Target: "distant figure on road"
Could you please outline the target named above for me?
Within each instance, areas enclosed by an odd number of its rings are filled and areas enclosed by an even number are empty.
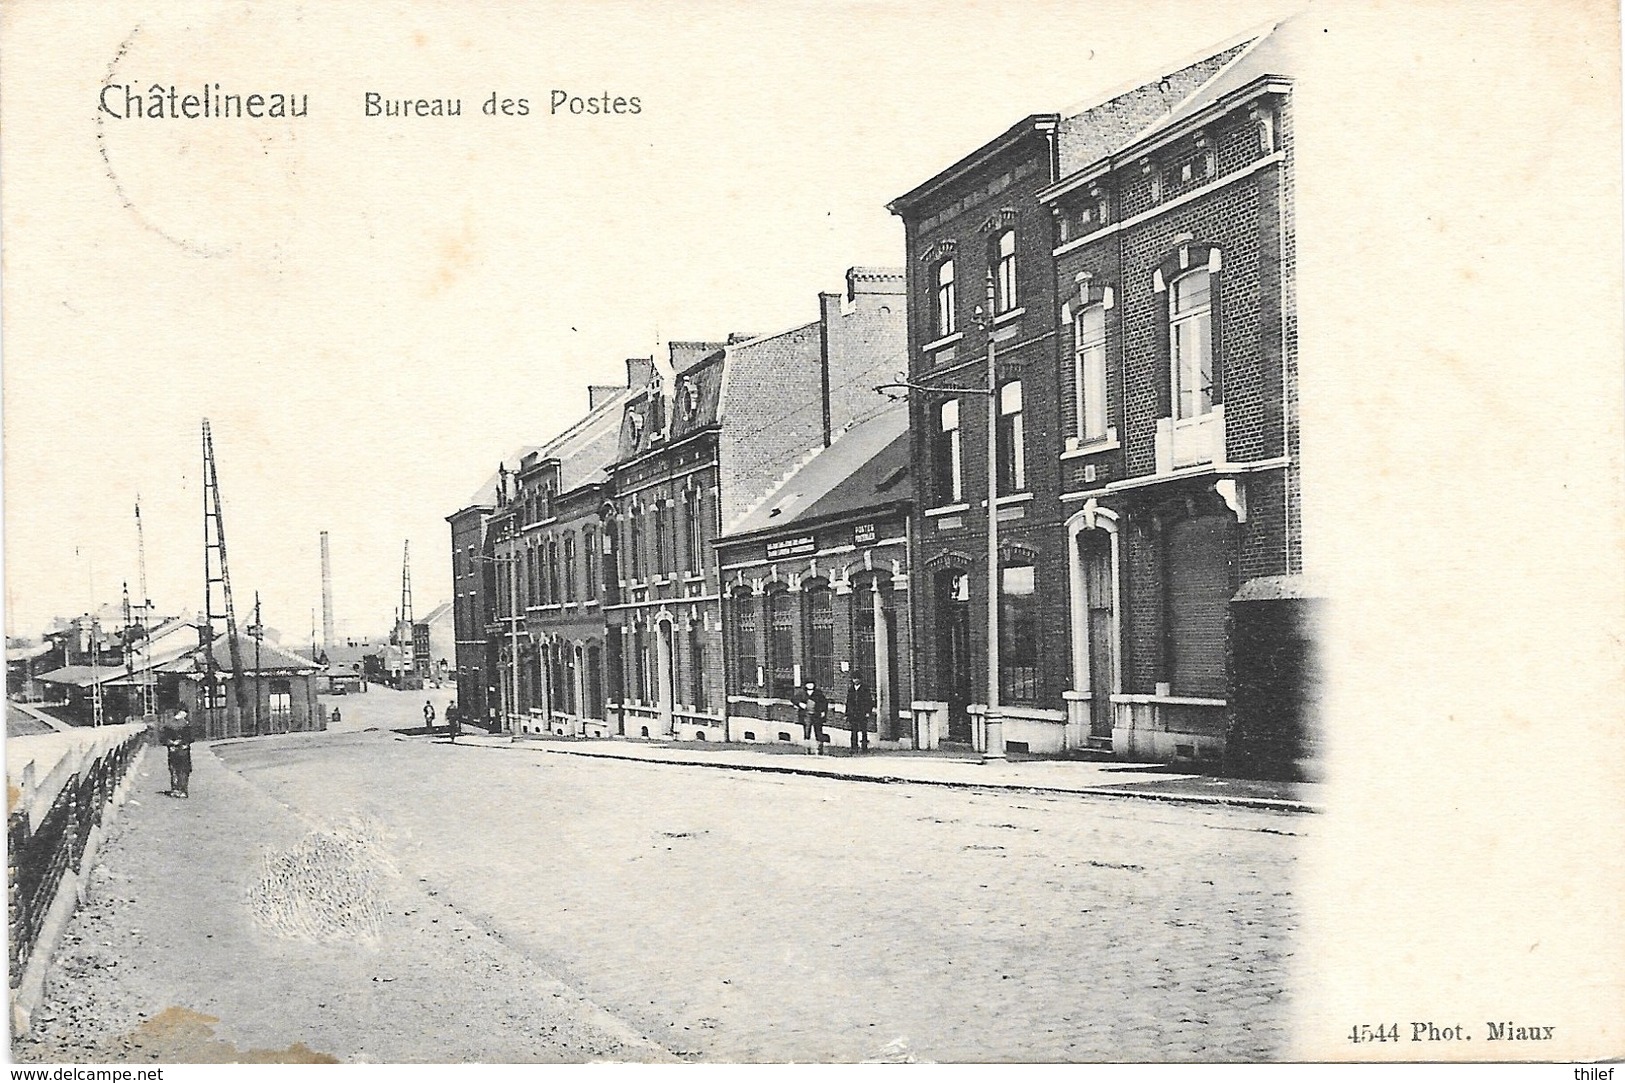
[[[330,721],[331,724],[338,724],[341,720],[341,716],[340,709],[335,706],[331,712]]]
[[[858,752],[861,740],[862,751],[867,752],[869,747],[868,732],[868,725],[874,709],[873,697],[859,675],[854,672],[847,691],[845,705],[846,719],[851,732],[850,745],[852,752]]]
[[[433,730],[436,713],[431,701],[426,701],[423,708],[424,726],[426,730]]]
[[[448,706],[445,713],[445,717],[451,743],[454,743],[460,732],[461,722],[461,714],[456,703],[452,702]]]
[[[814,754],[822,754],[824,739],[824,724],[827,718],[828,708],[827,698],[816,686],[815,682],[809,680],[793,699],[803,729],[804,739],[814,741]]]
[[[187,712],[183,709],[177,711],[172,722],[163,730],[163,742],[167,749],[171,784],[168,794],[175,797],[185,798],[189,796],[189,779],[192,768],[191,745],[194,739]]]

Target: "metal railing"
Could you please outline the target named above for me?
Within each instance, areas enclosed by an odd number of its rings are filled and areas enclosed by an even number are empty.
[[[8,819],[8,914],[10,929],[10,978],[13,989],[19,984],[68,872],[79,874],[90,838],[112,804],[117,787],[127,773],[143,741],[145,726],[129,725],[98,730],[99,738],[70,748],[55,748],[49,760],[41,759],[44,778],[35,778],[34,763],[24,764],[20,779],[10,781]],[[74,733],[50,736],[79,737]]]

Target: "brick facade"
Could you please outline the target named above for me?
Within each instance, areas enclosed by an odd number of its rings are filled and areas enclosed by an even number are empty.
[[[1245,720],[1235,712],[1234,622],[1251,598],[1299,593],[1303,567],[1297,473],[1296,328],[1292,283],[1290,90],[1277,31],[1237,44],[1071,116],[1033,115],[891,205],[904,221],[908,249],[913,465],[921,490],[916,512],[918,587],[914,593],[918,643],[920,711],[943,718],[945,737],[983,747],[998,734],[982,726],[986,690],[988,399],[972,391],[987,384],[984,278],[1001,258],[987,239],[1015,229],[1021,315],[993,319],[998,383],[1021,378],[1028,495],[1000,507],[1000,567],[1031,563],[1033,597],[1018,606],[1001,593],[1001,714],[1009,748],[1056,751],[1093,746],[1140,758],[1217,760]],[[944,326],[941,267],[953,260],[958,319]],[[953,387],[960,388],[956,446],[940,412]],[[1042,628],[1036,644],[1023,643],[1014,629]],[[959,489],[943,476],[958,458]]]

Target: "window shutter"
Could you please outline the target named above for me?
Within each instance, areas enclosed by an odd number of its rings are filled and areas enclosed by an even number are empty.
[[[1220,515],[1178,521],[1170,527],[1168,576],[1170,635],[1172,659],[1171,683],[1174,694],[1220,698],[1226,694],[1226,619],[1231,591],[1228,556],[1228,522]]]

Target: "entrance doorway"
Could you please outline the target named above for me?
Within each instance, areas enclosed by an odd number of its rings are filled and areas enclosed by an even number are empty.
[[[670,735],[674,729],[674,681],[673,626],[670,620],[662,620],[657,624],[656,645],[655,699],[659,712],[661,735]]]
[[[1086,640],[1087,687],[1090,691],[1090,737],[1092,745],[1111,740],[1113,722],[1112,694],[1117,691],[1115,625],[1115,582],[1110,535],[1101,530],[1085,530],[1078,535],[1078,551],[1084,591],[1084,633]]]
[[[938,669],[943,695],[948,705],[948,740],[968,744],[972,741],[971,722],[968,712],[972,683],[971,646],[971,612],[968,574],[961,570],[946,570],[936,575],[938,626]]]

